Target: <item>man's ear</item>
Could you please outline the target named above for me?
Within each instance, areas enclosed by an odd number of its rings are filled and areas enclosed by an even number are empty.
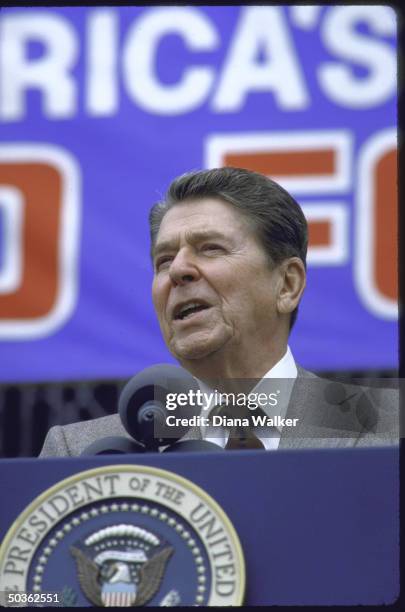
[[[282,282],[277,301],[278,311],[283,314],[292,313],[298,305],[299,303],[306,284],[306,271],[303,261],[297,257],[291,257],[280,263],[280,270]]]

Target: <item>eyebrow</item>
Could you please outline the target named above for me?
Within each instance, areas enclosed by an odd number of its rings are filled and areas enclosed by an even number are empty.
[[[226,236],[220,232],[213,230],[191,230],[186,232],[186,238],[187,242],[197,242],[208,239],[226,239]],[[162,252],[175,250],[177,245],[178,241],[177,239],[168,239],[170,240],[165,240],[157,244],[152,250],[152,257],[153,259]]]

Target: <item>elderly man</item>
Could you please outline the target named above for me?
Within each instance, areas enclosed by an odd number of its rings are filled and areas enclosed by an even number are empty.
[[[297,317],[298,306],[305,287],[306,276],[307,224],[299,205],[280,185],[260,174],[233,167],[188,173],[172,182],[164,201],[156,204],[150,214],[150,221],[154,277],[152,291],[153,300],[163,336],[170,351],[182,366],[198,379],[203,389],[212,388],[213,381],[255,380],[254,390],[262,390],[275,379],[290,382],[283,386],[282,396],[273,412],[266,406],[262,412],[268,416],[287,417],[294,427],[278,426],[255,432],[250,428],[250,436],[266,449],[287,448],[386,445],[395,442],[397,434],[397,415],[395,393],[383,390],[384,403],[376,392],[366,394],[361,387],[343,387],[320,379],[296,365],[288,343],[289,333]],[[88,444],[106,435],[127,435],[116,415],[84,423],[51,428],[40,456],[79,454]],[[218,432],[203,427],[191,429],[187,437],[208,439],[223,447],[229,444],[230,430],[223,426]]]

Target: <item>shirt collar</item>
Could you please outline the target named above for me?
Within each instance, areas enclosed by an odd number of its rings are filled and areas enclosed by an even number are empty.
[[[295,361],[289,346],[287,346],[286,354],[268,371],[252,390],[252,392],[258,393],[267,388],[267,392],[269,391],[268,387],[269,383],[265,380],[272,379],[278,379],[275,385],[277,387],[276,391],[279,391],[279,400],[276,406],[272,407],[268,405],[263,409],[264,413],[269,417],[279,416],[283,419],[286,415],[293,386],[298,373]],[[202,439],[207,439],[223,447],[225,446],[227,436],[225,434],[221,444],[218,436],[212,439],[207,437],[207,426],[200,426]],[[209,394],[212,390],[209,386],[197,379],[201,391]],[[215,405],[211,405],[208,411],[203,405],[201,412],[207,418]],[[280,434],[282,428],[275,428]]]
[[[287,346],[286,352],[282,358],[262,377],[265,378],[284,378],[295,379],[297,376],[297,369],[295,361],[289,346]]]
[[[255,393],[260,392],[262,388],[266,386],[265,380],[270,378],[275,379],[279,379],[277,387],[280,391],[278,405],[272,409],[266,408],[264,411],[268,417],[278,415],[282,418],[285,416],[290,398],[292,387],[297,376],[297,369],[295,361],[289,346],[284,355],[263,377],[251,391]],[[212,393],[212,389],[202,381],[196,379],[202,392],[208,394]],[[208,416],[215,404],[212,404],[209,410],[202,409],[203,416]]]
[[[265,414],[270,417],[280,416],[282,418],[286,417],[287,409],[289,404],[292,388],[298,373],[294,358],[288,345],[286,352],[282,358],[265,374],[252,391],[253,393],[268,392],[277,392],[278,396],[278,403],[274,406],[267,405],[261,409]],[[268,379],[277,379],[276,388],[272,386],[270,390]]]

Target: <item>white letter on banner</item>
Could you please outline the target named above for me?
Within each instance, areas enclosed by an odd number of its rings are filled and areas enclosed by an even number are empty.
[[[181,80],[176,84],[166,85],[158,81],[155,66],[155,56],[161,38],[169,34],[181,36],[188,48],[193,51],[212,51],[218,44],[218,36],[212,25],[200,10],[190,7],[169,7],[147,10],[133,25],[129,32],[123,53],[123,74],[128,91],[138,105],[146,111],[164,115],[175,115],[190,111],[203,102],[208,94],[214,79],[214,70],[209,67],[195,67],[185,70]]]
[[[387,41],[374,39],[355,30],[359,22],[366,24],[371,32],[382,37],[387,36],[395,37],[396,31],[396,20],[395,13],[391,7],[385,6],[341,6],[329,9],[323,22],[322,33],[323,41],[327,49],[344,60],[355,62],[367,70],[368,74],[364,76],[356,76],[352,68],[336,62],[327,62],[319,68],[318,75],[321,86],[334,102],[343,106],[351,108],[369,108],[386,102],[396,91],[396,51]]]
[[[98,9],[90,13],[88,24],[87,68],[88,72],[86,95],[86,104],[90,115],[112,115],[117,111],[118,103],[117,70],[118,21],[116,11],[112,9]]]
[[[309,103],[308,95],[292,41],[285,23],[281,8],[277,7],[259,6],[242,9],[241,15],[217,91],[213,100],[213,108],[219,112],[240,111],[248,94],[253,91],[273,92],[277,102],[282,109],[300,110],[306,108]],[[264,60],[259,59],[260,51],[264,55]]]
[[[76,109],[76,87],[73,76],[68,72],[73,66],[77,56],[78,48],[75,32],[67,20],[60,16],[29,11],[24,14],[15,14],[5,15],[0,18],[0,118],[8,120],[22,119],[26,113],[26,90],[30,88],[39,88],[43,94],[44,112],[48,117],[61,118],[72,116]],[[28,59],[26,55],[29,42],[39,42],[44,45],[44,53],[39,58]]]

